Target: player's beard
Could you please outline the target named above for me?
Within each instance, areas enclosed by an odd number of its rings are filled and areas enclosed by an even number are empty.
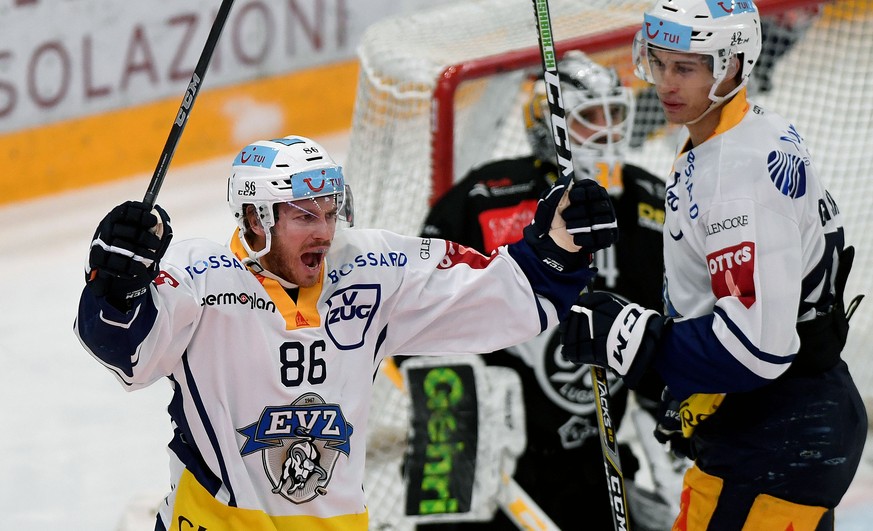
[[[285,280],[302,288],[311,287],[319,282],[324,264],[324,258],[330,246],[330,240],[311,241],[293,248],[280,240],[274,238],[271,250],[262,260],[262,264],[267,270]]]

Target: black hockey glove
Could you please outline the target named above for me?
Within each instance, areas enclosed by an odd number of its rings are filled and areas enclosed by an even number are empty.
[[[592,180],[586,179],[577,182],[571,187],[566,200],[562,201],[569,181],[569,177],[561,177],[539,200],[533,222],[524,229],[524,240],[532,247],[543,262],[559,271],[578,269],[589,266],[592,253],[613,244],[618,238],[617,222],[611,200],[606,190]]]
[[[573,242],[587,252],[591,253],[612,246],[619,238],[619,231],[612,201],[607,191],[595,181],[590,179],[582,179],[572,186],[568,195],[569,204],[561,213],[567,232],[573,237]]]
[[[105,297],[108,302],[118,309],[125,312],[131,308],[131,300],[145,293],[148,285],[159,273],[159,263],[172,238],[169,215],[159,206],[155,205],[153,211],[142,202],[128,201],[112,209],[99,224],[91,243],[86,281],[97,297]]]
[[[681,403],[670,394],[669,389],[665,387],[663,391],[656,419],[657,424],[654,433],[655,438],[661,443],[669,446],[670,451],[678,457],[688,457],[690,454],[690,440],[684,437],[682,429],[681,412]]]
[[[607,292],[592,292],[580,295],[562,326],[563,338],[562,356],[567,360],[577,364],[589,364],[610,368],[620,375],[629,388],[634,389],[640,382],[655,354],[666,319],[656,312],[622,300]]]

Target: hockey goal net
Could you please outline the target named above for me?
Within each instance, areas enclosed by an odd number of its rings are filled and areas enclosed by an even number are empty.
[[[476,0],[445,4],[426,11],[381,21],[366,31],[359,48],[361,67],[346,173],[354,191],[358,225],[380,227],[417,235],[429,205],[470,169],[486,161],[529,154],[520,116],[529,72],[541,68],[531,1]],[[867,205],[873,186],[873,94],[873,0],[759,0],[765,48],[750,84],[750,99],[792,120],[812,150],[817,169],[839,204],[846,224],[847,241],[856,247],[857,256],[846,294],[873,294],[873,210]],[[649,2],[626,0],[550,0],[552,26],[559,55],[569,49],[580,48],[601,63],[614,66],[638,97],[633,146],[628,160],[659,176],[669,171],[676,142],[676,127],[667,126],[652,90],[633,76],[630,45]],[[367,489],[375,528],[402,528],[395,515],[383,517],[401,496],[399,465],[404,446],[407,410],[402,391],[381,375],[377,380],[372,415]],[[855,314],[845,356],[868,405],[873,403],[873,363],[864,353],[873,340],[873,300],[867,300]]]

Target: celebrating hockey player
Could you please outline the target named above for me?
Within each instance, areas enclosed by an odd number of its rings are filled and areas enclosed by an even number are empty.
[[[684,440],[695,463],[685,475],[681,510],[673,529],[694,530],[832,530],[834,510],[849,486],[858,466],[866,434],[866,414],[856,387],[841,356],[854,303],[844,308],[844,290],[854,251],[846,245],[840,211],[819,177],[800,132],[791,122],[747,100],[745,85],[761,51],[760,15],[752,1],[660,0],[645,14],[643,28],[635,40],[634,57],[638,75],[654,85],[668,121],[686,126],[687,137],[682,141],[667,182],[664,243],[666,314],[598,292],[581,296],[566,323],[563,354],[572,361],[610,366],[632,389],[647,368],[655,368],[667,383],[668,394],[679,403],[681,425],[673,429],[665,422],[659,437]]]
[[[397,353],[470,353],[495,350],[529,339],[561,319],[594,272],[590,269],[591,253],[612,243],[618,237],[614,213],[605,190],[593,182],[557,183],[540,203],[524,238],[485,256],[459,244],[437,239],[408,237],[373,229],[337,229],[338,220],[352,221],[352,198],[342,172],[322,146],[306,138],[293,136],[247,145],[235,158],[227,187],[228,203],[239,227],[227,247],[199,238],[171,244],[170,218],[162,208],[132,201],[116,206],[99,224],[93,239],[75,329],[84,347],[131,391],[167,377],[175,390],[168,409],[175,433],[169,444],[172,489],[160,509],[154,529],[263,530],[367,530],[368,516],[363,487],[367,419],[374,373],[384,357]],[[501,334],[482,333],[500,327]]]
[[[575,177],[596,180],[609,191],[617,216],[621,236],[616,244],[595,254],[597,273],[595,288],[608,290],[646,306],[659,307],[663,277],[662,236],[664,181],[638,167],[624,163],[635,111],[633,91],[622,85],[616,72],[592,61],[585,53],[576,50],[565,53],[558,66],[571,141]],[[586,509],[585,523],[592,529],[607,529],[613,525],[600,445],[590,373],[561,360],[559,331],[553,328],[533,340],[498,353],[485,355],[487,364],[510,367],[519,374],[523,382],[527,445],[516,466],[514,479],[562,530],[579,528],[579,511],[574,502],[581,492],[591,493],[591,504]],[[533,155],[494,161],[474,169],[433,206],[425,221],[422,236],[444,238],[464,244],[486,253],[518,239],[537,206],[537,199],[557,178],[555,149],[544,82],[538,80],[531,85],[531,97],[523,107],[524,124]],[[422,529],[518,529],[504,514],[498,512],[491,522],[418,526]],[[612,381],[610,413],[618,429],[627,404],[628,390],[616,379]],[[625,476],[632,478],[636,460],[626,445],[621,445]],[[648,402],[656,404],[664,383],[659,381]],[[650,530],[650,514],[637,527]],[[630,510],[631,517],[643,515]]]

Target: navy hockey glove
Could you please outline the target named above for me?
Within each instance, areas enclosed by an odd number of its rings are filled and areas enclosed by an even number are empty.
[[[563,344],[562,354],[565,359],[576,364],[589,364],[610,368],[620,375],[629,388],[634,389],[640,382],[655,354],[666,319],[656,312],[622,300],[607,292],[592,292],[580,295],[562,326]]]
[[[560,271],[587,267],[591,260],[591,254],[600,249],[608,247],[618,240],[618,230],[614,209],[607,191],[593,180],[585,179],[574,183],[564,199],[569,177],[561,177],[539,200],[533,222],[524,229],[524,239],[546,264]]]
[[[581,179],[572,186],[568,195],[569,203],[561,213],[567,231],[572,237],[575,244],[590,253],[609,247],[619,240],[619,231],[612,201],[607,191],[595,181],[590,179]]]
[[[690,440],[684,437],[682,429],[681,412],[681,403],[671,395],[668,388],[664,388],[658,410],[656,420],[657,424],[654,433],[655,438],[661,443],[669,446],[672,453],[678,457],[688,457],[690,454]]]
[[[86,281],[96,296],[103,297],[116,308],[125,312],[131,308],[131,301],[145,293],[149,284],[159,275],[159,263],[172,238],[172,230],[169,224],[170,218],[160,206],[154,206],[154,212],[141,201],[128,201],[112,209],[99,224],[91,243]]]

